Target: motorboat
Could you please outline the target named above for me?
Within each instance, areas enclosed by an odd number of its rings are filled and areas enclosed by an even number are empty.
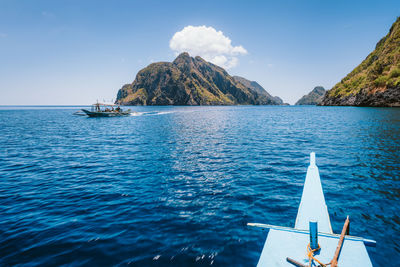
[[[129,109],[125,111],[120,107],[121,106],[116,104],[110,103],[101,103],[97,102],[91,106],[91,110],[83,109],[80,110],[85,114],[90,117],[112,117],[123,116],[127,116],[131,115],[131,110]]]

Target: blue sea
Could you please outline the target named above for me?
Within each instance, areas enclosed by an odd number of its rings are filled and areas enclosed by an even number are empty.
[[[113,118],[89,118],[72,115],[79,107],[0,107],[0,265],[42,266],[75,265],[96,266],[125,265],[142,266],[256,266],[267,235],[267,231],[246,227],[248,221],[293,227],[295,220],[311,151],[315,152],[334,232],[340,233],[346,216],[350,216],[351,223],[350,234],[376,240],[377,248],[367,248],[372,261],[377,266],[392,266],[400,261],[400,108],[386,108],[263,106],[226,106],[222,107],[130,107],[139,113],[134,116]]]

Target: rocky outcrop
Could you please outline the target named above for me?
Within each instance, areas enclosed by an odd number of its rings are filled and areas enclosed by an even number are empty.
[[[391,28],[388,34],[378,42],[373,52],[369,54],[365,60],[330,90],[326,93],[320,105],[347,106],[374,106],[378,107],[393,106],[400,106],[400,18],[398,18]]]
[[[282,99],[277,96],[272,96],[259,84],[255,81],[251,81],[239,76],[233,76],[234,80],[241,83],[242,84],[248,88],[249,88],[261,95],[263,95],[265,97],[265,101],[269,103],[271,105],[282,105],[284,104]]]
[[[204,60],[200,57],[190,57],[188,53],[182,53],[172,62],[162,62],[154,63],[139,71],[133,83],[124,85],[118,92],[116,102],[122,105],[235,105],[239,104],[258,105],[276,105],[277,103],[266,91],[249,87],[236,80],[231,76],[222,68]]]
[[[323,86],[318,86],[314,88],[309,94],[305,95],[296,102],[295,105],[318,105],[322,100],[326,92],[326,91]]]
[[[284,103],[282,99],[280,97],[276,96],[273,97],[273,98],[278,105],[290,105],[288,103]]]
[[[365,89],[360,90],[357,94],[350,94],[343,96],[335,96],[329,97],[324,99],[321,105],[330,106],[346,106],[383,107],[400,107],[400,87],[394,88],[387,88],[383,90],[376,90],[376,91]]]

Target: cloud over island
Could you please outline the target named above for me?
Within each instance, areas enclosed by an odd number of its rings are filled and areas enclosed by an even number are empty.
[[[232,46],[230,38],[224,35],[222,31],[218,31],[212,27],[202,26],[192,26],[190,25],[183,28],[182,30],[175,33],[170,41],[170,48],[178,54],[182,52],[187,52],[192,56],[200,56],[206,60],[227,69],[234,67],[238,64],[238,56],[247,54],[247,50],[242,46]]]

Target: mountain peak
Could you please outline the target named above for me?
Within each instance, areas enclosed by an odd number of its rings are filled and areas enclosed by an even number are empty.
[[[237,81],[223,69],[197,56],[193,58],[186,52],[179,54],[173,62],[154,63],[143,69],[138,73],[133,83],[123,86],[119,91],[117,97],[117,102],[126,105],[233,105],[237,104],[258,105],[278,105],[277,101],[274,99],[264,90],[257,91]]]
[[[181,58],[190,58],[190,56],[188,52],[183,52],[179,54],[176,59]]]
[[[325,93],[326,90],[325,89],[323,86],[317,86],[311,91],[314,92],[319,93],[317,92]]]
[[[193,58],[190,56],[188,52],[183,52],[177,56],[173,62],[174,65],[181,66],[188,65],[192,63],[193,62]]]
[[[183,52],[181,53],[176,57],[174,61],[181,60],[187,60],[191,59],[191,57],[188,52]]]

